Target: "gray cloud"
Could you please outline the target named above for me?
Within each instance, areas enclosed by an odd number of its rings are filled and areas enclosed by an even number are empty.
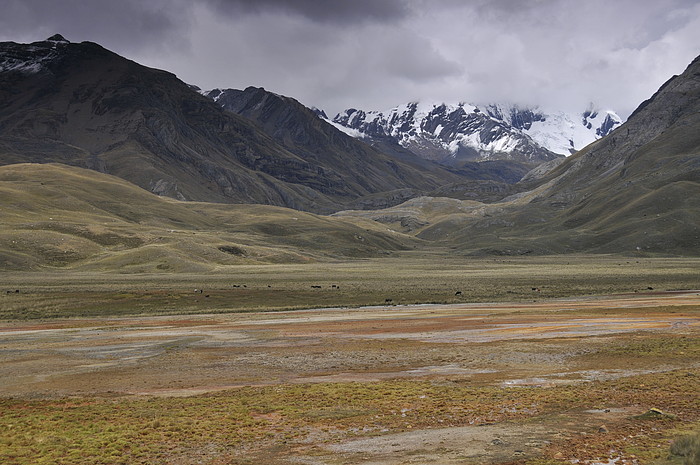
[[[134,53],[145,49],[156,50],[187,43],[180,35],[189,28],[190,8],[186,0],[122,0],[118,1],[98,0],[91,1],[75,0],[5,0],[0,18],[0,35],[6,40],[24,41],[42,40],[58,32],[71,41],[95,41],[109,48]]]
[[[58,32],[73,41],[91,40],[146,65],[168,69],[186,81],[204,88],[262,86],[333,113],[349,107],[385,109],[414,99],[481,102],[507,101],[576,110],[592,101],[627,115],[673,74],[680,73],[700,51],[700,0],[661,0],[649,3],[632,0],[529,0],[273,0],[125,0],[118,2],[111,0],[5,0],[0,18],[0,40],[36,41]]]
[[[210,5],[220,12],[231,15],[242,14],[283,13],[300,15],[315,22],[351,25],[364,22],[384,22],[397,20],[402,18],[409,12],[405,0],[320,0],[206,0]]]

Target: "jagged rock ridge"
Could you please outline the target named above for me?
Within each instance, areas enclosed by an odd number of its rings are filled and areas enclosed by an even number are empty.
[[[621,119],[612,111],[597,111],[592,107],[578,115],[570,115],[560,112],[546,112],[540,109],[499,104],[481,105],[414,102],[383,112],[349,109],[335,116],[334,122],[372,138],[393,138],[404,147],[426,158],[451,165],[466,160],[485,160],[506,159],[538,163],[542,163],[573,152],[607,134],[621,123]]]

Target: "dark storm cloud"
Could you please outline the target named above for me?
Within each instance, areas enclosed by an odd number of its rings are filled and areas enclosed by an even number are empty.
[[[299,15],[315,22],[330,23],[342,25],[350,25],[365,22],[391,22],[405,17],[409,11],[406,0],[261,0],[204,0],[218,11],[229,15],[236,14],[286,13]]]
[[[0,35],[7,40],[42,40],[56,33],[62,34],[69,40],[77,42],[88,40],[123,51],[136,51],[146,48],[156,48],[177,42],[179,34],[188,27],[190,6],[186,0],[118,0],[4,0],[0,20]]]

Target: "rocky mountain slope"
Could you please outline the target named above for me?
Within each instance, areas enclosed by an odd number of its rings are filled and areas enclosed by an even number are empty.
[[[387,181],[385,167],[390,166],[393,173],[408,184],[424,190],[473,178],[469,173],[460,173],[416,156],[408,151],[404,154],[387,153],[361,141],[351,137],[316,116],[315,112],[292,98],[273,93],[261,88],[249,87],[244,90],[230,89],[217,89],[201,93],[217,102],[226,110],[244,117],[254,122],[277,142],[290,152],[313,163],[331,166],[335,172],[342,172],[344,180],[360,185],[381,185]],[[393,195],[415,196],[411,192],[394,192]]]
[[[340,167],[359,183],[382,176],[372,169],[378,160],[393,159],[397,170],[404,166],[410,167],[441,185],[425,194],[489,201],[499,200],[510,192],[510,186],[520,180],[537,163],[506,160],[495,160],[483,163],[463,162],[457,167],[448,167],[420,157],[390,139],[368,139],[353,137],[352,131],[337,123],[329,121],[322,111],[306,107],[294,99],[267,91],[261,88],[249,87],[244,90],[230,89],[206,91],[201,92],[221,105],[226,110],[248,118],[289,151],[307,160],[317,160],[320,156],[332,161],[333,167]],[[381,208],[416,196],[415,190],[398,190],[387,193],[361,197],[354,205],[359,208]],[[403,169],[400,173],[402,178],[408,178],[415,172]]]
[[[429,198],[415,199],[392,209],[369,213],[343,212],[344,215],[363,216],[387,223],[408,230],[419,237],[476,253],[514,254],[587,252],[640,254],[661,253],[700,255],[700,56],[680,75],[672,78],[634,112],[626,122],[604,138],[586,147],[543,176],[520,184],[520,192],[503,201],[488,205],[477,202],[448,201]]]
[[[271,204],[319,212],[329,212],[353,205],[359,198],[387,193],[382,206],[390,205],[461,178],[438,167],[432,170],[362,148],[344,134],[333,135],[333,144],[313,150],[297,150],[303,142],[294,138],[278,140],[245,117],[224,110],[212,100],[201,95],[170,73],[145,67],[117,55],[93,43],[70,43],[60,36],[30,44],[0,43],[0,164],[58,162],[92,169],[118,176],[154,193],[180,199],[235,203]],[[302,137],[315,137],[310,128]]]
[[[498,104],[482,105],[414,102],[383,112],[349,109],[333,118],[333,122],[349,129],[349,134],[374,139],[391,138],[406,148],[423,157],[443,163],[454,165],[467,160],[476,161],[502,159],[539,163],[549,161],[563,155],[567,155],[606,135],[621,123],[621,119],[612,111],[597,111],[592,107],[574,116],[560,112],[546,112],[540,109]]]

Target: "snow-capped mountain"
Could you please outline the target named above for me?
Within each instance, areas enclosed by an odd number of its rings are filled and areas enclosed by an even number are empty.
[[[556,158],[560,155],[568,155],[607,134],[622,122],[621,118],[612,111],[599,111],[592,106],[580,114],[570,114],[504,104],[475,105],[463,103],[454,104],[413,102],[383,112],[349,109],[335,116],[333,122],[360,133],[363,137],[378,138],[393,138],[402,146],[423,157],[445,163],[452,163],[463,160],[477,160],[510,159],[540,163]]]

